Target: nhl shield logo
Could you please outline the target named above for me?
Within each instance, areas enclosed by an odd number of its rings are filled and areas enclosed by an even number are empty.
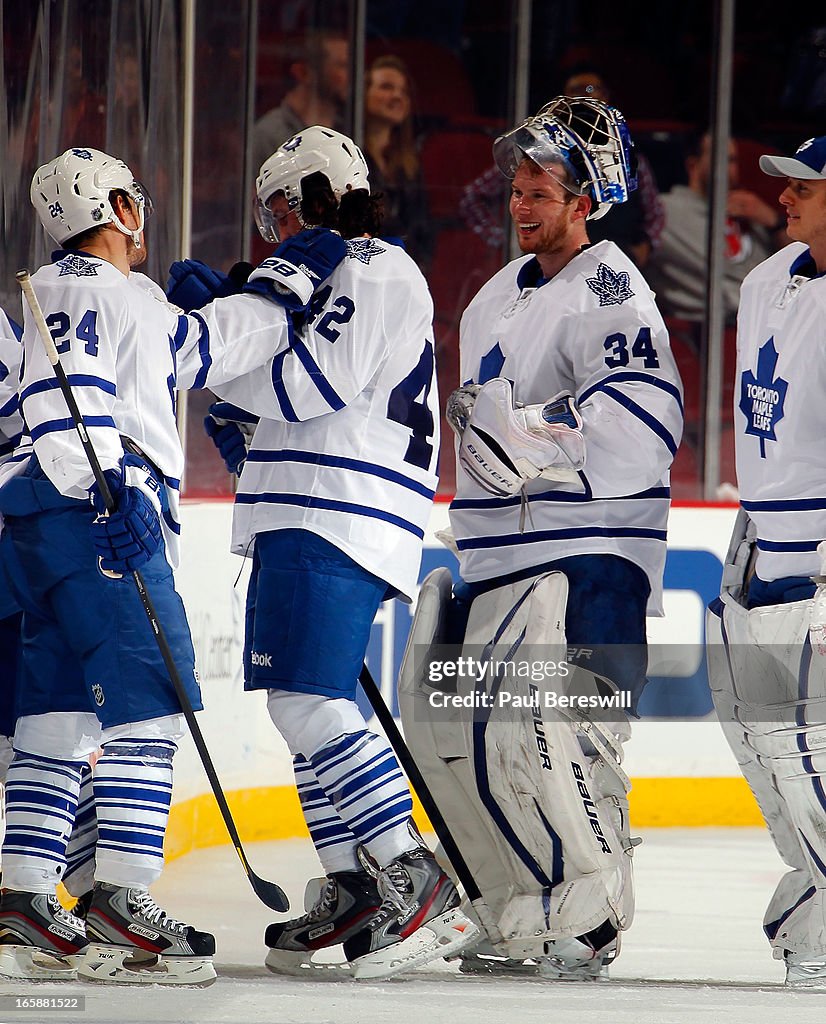
[[[105,696],[101,685],[97,683],[94,683],[91,688],[93,697],[96,705],[99,707],[103,705],[105,700]]]

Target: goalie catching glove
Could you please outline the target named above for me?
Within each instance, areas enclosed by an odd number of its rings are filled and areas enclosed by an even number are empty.
[[[347,244],[339,234],[327,228],[316,227],[302,231],[283,242],[271,257],[263,261],[251,274],[244,291],[261,295],[292,311],[302,311],[306,309],[315,290],[329,278],[346,256]]]
[[[582,432],[582,420],[569,393],[561,393],[543,404],[515,407],[511,382],[503,378],[494,378],[483,385],[469,385],[455,391],[448,399],[446,414],[449,423],[459,439],[459,461],[468,474],[486,491],[499,496],[517,495],[524,484],[540,476],[553,480],[572,481],[585,464],[585,442]]]

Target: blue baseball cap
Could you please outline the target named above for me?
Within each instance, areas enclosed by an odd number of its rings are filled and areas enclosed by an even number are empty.
[[[762,155],[759,160],[760,169],[768,175],[811,180],[817,179],[826,180],[826,135],[806,140],[796,151],[793,157]]]

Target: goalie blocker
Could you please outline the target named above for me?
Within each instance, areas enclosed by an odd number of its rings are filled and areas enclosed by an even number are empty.
[[[497,671],[478,671],[475,678],[450,678],[454,700],[432,699],[444,685],[430,682],[428,667],[435,648],[449,644],[452,580],[447,569],[437,569],[424,580],[400,674],[399,689],[400,712],[410,748],[474,875],[496,928],[489,937],[497,953],[510,958],[544,957],[594,930],[616,944],[615,933],[630,927],[634,906],[627,794],[631,785],[620,764],[622,742],[629,734],[627,716],[612,709],[609,723],[560,707],[560,701],[545,696],[559,687],[551,676],[537,682],[502,667],[534,646],[553,664],[565,663],[566,647],[564,627],[568,585],[564,573],[554,572],[485,592],[474,599],[460,653],[473,652]],[[610,681],[570,665],[570,691],[597,701],[618,692]],[[508,683],[508,699],[499,699],[505,675]],[[587,955],[600,954],[593,945]]]
[[[454,391],[448,399],[446,417],[459,440],[458,457],[460,463],[477,484],[490,493],[500,496],[517,495],[526,483],[540,476],[557,481],[575,481],[585,462],[585,441],[581,430],[582,422],[571,395],[562,392],[540,405],[523,406],[514,402],[512,382],[498,376],[481,385],[469,385]]]

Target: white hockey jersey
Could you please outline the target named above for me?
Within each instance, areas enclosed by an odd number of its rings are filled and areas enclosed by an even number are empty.
[[[325,538],[408,599],[415,593],[423,539],[437,483],[439,416],[432,329],[433,305],[423,276],[402,248],[373,238],[348,241],[347,257],[313,299],[307,325],[288,340],[266,369],[212,388],[220,397],[261,416],[239,484],[234,512],[233,551],[249,554],[251,540],[257,533],[293,527],[308,530]],[[245,297],[219,301],[239,305]]]
[[[457,494],[449,513],[459,551],[462,577],[468,581],[485,580],[567,556],[594,553],[618,554],[646,570],[651,586],[648,614],[660,614],[668,512],[670,503],[669,468],[681,439],[683,419],[682,389],[666,330],[652,293],[638,269],[612,242],[604,241],[582,250],[555,277],[536,288],[541,272],[534,256],[517,259],[497,273],[472,300],[461,321],[460,374],[462,382],[482,383],[498,375],[514,382],[514,399],[526,405],[542,403],[564,390],[574,395],[583,423],[587,459],[578,483],[562,484],[539,478],[526,485],[529,514],[520,517],[520,497],[493,498],[457,466]]]
[[[770,257],[748,275],[742,285],[737,327],[737,356],[734,404],[736,466],[741,504],[755,524],[757,535],[756,574],[767,582],[789,576],[810,576],[820,573],[820,560],[815,548],[826,536],[826,357],[826,275],[816,276],[805,244],[795,242]]]
[[[22,356],[22,345],[21,340],[7,315],[0,309],[0,463],[4,462],[10,457],[20,440],[23,425],[17,394],[20,367]]]
[[[220,314],[216,314],[213,332],[199,313],[184,316],[167,302],[162,290],[142,274],[130,273],[129,278],[101,258],[73,253],[57,253],[54,262],[38,270],[31,280],[102,469],[116,468],[124,451],[122,438],[132,440],[163,476],[168,506],[163,513],[165,537],[170,564],[177,565],[179,525],[178,508],[183,456],[175,417],[175,389],[202,388],[263,364],[276,348],[279,332],[252,331],[253,336],[230,337],[221,330]],[[33,450],[49,480],[65,496],[85,499],[95,479],[30,313],[26,308],[23,340],[25,359],[19,395],[27,432],[9,464],[0,469],[0,484],[23,465]],[[280,308],[260,297],[247,297],[251,309],[265,305],[269,324],[275,312],[286,326],[286,318]]]

